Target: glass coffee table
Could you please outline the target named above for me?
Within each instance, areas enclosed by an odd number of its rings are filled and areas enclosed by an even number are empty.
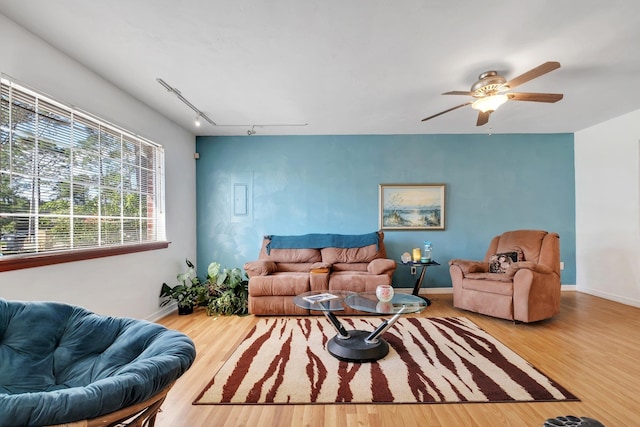
[[[294,303],[304,309],[321,311],[330,322],[338,334],[326,343],[328,352],[338,359],[343,361],[363,363],[376,361],[386,356],[389,351],[389,344],[380,336],[385,332],[404,314],[420,312],[427,307],[427,303],[421,298],[413,295],[396,293],[391,301],[383,302],[377,299],[375,292],[369,292],[357,293],[345,291],[314,291],[295,296]],[[352,330],[346,330],[334,312],[343,310],[345,305],[356,310],[374,314],[393,315],[390,319],[383,321],[374,331]]]

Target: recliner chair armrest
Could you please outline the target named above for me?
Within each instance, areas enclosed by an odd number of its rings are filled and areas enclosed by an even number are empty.
[[[522,262],[517,262],[510,265],[506,272],[507,275],[514,276],[516,272],[522,269],[527,269],[537,273],[544,274],[549,274],[554,272],[550,267],[540,264],[535,263],[530,261],[520,261]]]
[[[471,273],[485,273],[489,271],[489,264],[485,262],[479,261],[468,260],[460,259],[453,259],[448,262],[450,266],[456,265],[461,269],[464,275]]]
[[[244,268],[249,278],[256,276],[265,276],[273,273],[277,271],[277,265],[274,261],[264,260],[258,260],[245,263]]]
[[[367,267],[367,271],[372,274],[377,275],[388,274],[396,270],[396,261],[389,259],[379,258],[373,260],[369,263]]]

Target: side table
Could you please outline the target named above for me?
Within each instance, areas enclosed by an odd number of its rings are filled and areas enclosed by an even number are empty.
[[[419,276],[415,283],[412,293],[412,295],[417,296],[423,299],[429,306],[431,303],[430,299],[419,295],[419,291],[422,285],[427,268],[433,266],[439,266],[440,264],[433,260],[427,262],[415,261],[409,261],[401,265],[409,266],[413,268],[417,267],[421,267],[421,271]]]

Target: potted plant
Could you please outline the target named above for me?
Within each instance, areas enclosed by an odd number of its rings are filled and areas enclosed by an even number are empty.
[[[208,288],[200,281],[195,272],[195,266],[186,258],[186,263],[188,268],[186,272],[177,275],[178,285],[171,287],[167,283],[163,283],[161,288],[160,297],[165,299],[160,306],[164,306],[173,301],[177,301],[178,313],[182,315],[192,313],[195,306],[200,304],[205,301]]]
[[[208,315],[220,314],[225,315],[243,315],[248,313],[248,279],[244,273],[238,268],[228,269],[223,269],[220,264],[216,262],[212,262],[208,267],[207,275],[208,293],[208,300],[206,306]]]

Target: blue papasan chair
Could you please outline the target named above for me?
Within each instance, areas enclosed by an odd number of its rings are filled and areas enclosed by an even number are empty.
[[[57,302],[23,302],[0,299],[0,426],[49,426],[54,425],[93,426],[128,425],[154,424],[156,415],[171,386],[192,364],[196,355],[194,343],[184,334],[147,321],[97,315],[83,308]]]

